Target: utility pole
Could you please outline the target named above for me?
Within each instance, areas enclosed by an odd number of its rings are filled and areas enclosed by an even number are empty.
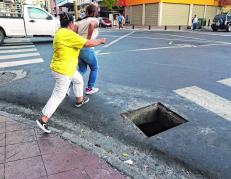
[[[75,18],[76,22],[78,18],[78,13],[77,0],[73,0],[74,10]]]

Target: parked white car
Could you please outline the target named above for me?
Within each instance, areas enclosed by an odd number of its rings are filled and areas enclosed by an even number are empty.
[[[55,17],[43,9],[39,7],[31,5],[17,5],[17,8],[13,5],[9,6],[11,5],[3,4],[5,5],[0,6],[0,44],[2,44],[4,40],[5,37],[16,37],[37,36],[54,36],[56,30],[60,27],[60,23],[58,18]]]

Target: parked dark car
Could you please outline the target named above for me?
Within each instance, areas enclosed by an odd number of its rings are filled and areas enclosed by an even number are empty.
[[[111,20],[107,19],[109,18],[103,17],[99,17],[99,26],[102,27],[112,27],[112,23]]]
[[[228,32],[231,32],[231,13],[228,13],[224,14],[220,14],[215,16],[213,20],[213,22],[211,26],[211,27],[213,31],[217,31],[219,29],[224,29]]]

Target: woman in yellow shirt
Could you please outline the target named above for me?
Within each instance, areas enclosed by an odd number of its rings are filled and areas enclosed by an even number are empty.
[[[50,65],[51,71],[52,69],[52,74],[55,80],[55,85],[51,96],[42,111],[42,115],[39,120],[36,121],[38,125],[44,132],[48,133],[52,132],[49,129],[47,124],[49,119],[63,100],[67,92],[71,82],[73,83],[73,90],[76,98],[76,102],[75,106],[80,107],[89,101],[89,98],[83,96],[83,89],[84,85],[82,76],[76,69],[78,63],[78,59],[79,53],[81,48],[86,47],[93,47],[105,43],[107,39],[103,38],[94,40],[88,40],[82,37],[75,33],[76,27],[73,20],[73,16],[67,13],[62,13],[60,17],[61,28],[56,32],[54,37],[53,44],[54,51],[52,61]]]

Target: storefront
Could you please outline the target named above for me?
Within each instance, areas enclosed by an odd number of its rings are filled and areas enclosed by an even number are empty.
[[[221,7],[218,0],[213,0],[127,0],[126,2],[127,6],[125,8],[125,14],[131,24],[137,25],[141,25],[172,26],[187,26],[191,24],[192,17],[196,14],[198,18],[206,18],[207,22],[212,20],[216,14],[221,13]]]

